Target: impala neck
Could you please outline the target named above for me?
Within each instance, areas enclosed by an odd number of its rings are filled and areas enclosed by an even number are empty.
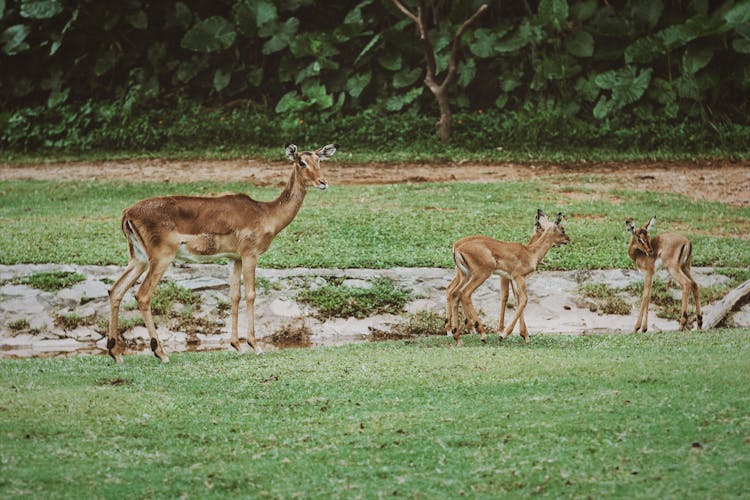
[[[540,238],[527,246],[532,258],[532,263],[534,270],[544,257],[548,251],[552,248],[553,244],[552,235],[553,237],[553,229],[548,229]]]
[[[272,222],[270,227],[273,227],[274,234],[278,234],[282,230],[294,219],[302,204],[306,193],[306,186],[305,181],[300,174],[297,167],[293,165],[291,175],[284,189],[278,197],[269,203]]]

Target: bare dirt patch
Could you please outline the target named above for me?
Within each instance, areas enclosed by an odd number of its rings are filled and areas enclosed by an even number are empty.
[[[352,164],[340,159],[325,165],[324,172],[331,185],[361,185],[432,182],[497,182],[549,178],[557,181],[562,189],[580,186],[582,178],[586,178],[586,188],[598,191],[618,187],[623,189],[668,192],[684,195],[696,200],[716,201],[738,206],[750,206],[750,162],[725,160],[664,162],[592,163],[557,164],[553,163],[480,163],[472,162],[440,163],[386,163]],[[92,162],[71,162],[28,164],[0,164],[0,179],[115,180],[173,182],[208,181],[222,182],[233,181],[248,182],[258,186],[278,185],[285,182],[289,167],[287,162],[267,162],[255,159],[204,160],[139,159]]]

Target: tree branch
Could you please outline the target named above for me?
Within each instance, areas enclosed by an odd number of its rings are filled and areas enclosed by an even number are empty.
[[[440,86],[443,87],[447,86],[452,80],[455,75],[457,64],[458,50],[460,43],[460,38],[472,23],[488,8],[488,4],[482,4],[477,11],[460,26],[455,35],[450,53],[448,67],[448,72]]]
[[[415,15],[410,11],[398,0],[392,0],[395,6],[410,19],[419,27],[420,26],[420,22],[416,15]]]

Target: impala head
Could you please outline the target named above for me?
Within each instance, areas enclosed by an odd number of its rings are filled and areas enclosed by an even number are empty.
[[[286,157],[291,160],[310,184],[322,190],[328,188],[328,182],[320,175],[320,161],[330,159],[338,148],[338,144],[329,144],[315,151],[298,151],[297,145],[291,144],[286,144],[285,149]]]
[[[653,255],[653,249],[649,232],[654,226],[656,217],[654,215],[643,227],[637,228],[634,225],[632,220],[626,220],[626,229],[632,234],[631,241],[631,246],[633,246],[642,252],[649,256]]]
[[[565,245],[570,243],[570,239],[561,223],[564,217],[561,212],[558,213],[554,222],[552,222],[546,214],[540,209],[537,210],[535,225],[535,232],[530,242],[530,244],[549,232],[552,236],[553,245],[554,247]]]

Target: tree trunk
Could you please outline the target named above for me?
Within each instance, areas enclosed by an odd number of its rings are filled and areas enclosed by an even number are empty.
[[[443,88],[439,92],[435,92],[435,96],[438,102],[440,113],[440,118],[436,125],[438,134],[442,142],[448,142],[451,134],[451,125],[452,115],[448,98]]]

